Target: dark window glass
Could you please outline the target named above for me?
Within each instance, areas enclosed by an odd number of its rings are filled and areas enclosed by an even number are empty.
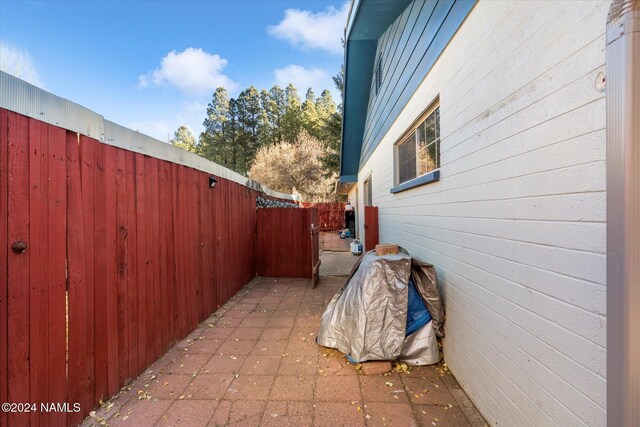
[[[430,172],[440,167],[440,149],[439,106],[424,120],[420,123],[407,139],[397,146],[398,165],[398,184]]]
[[[398,150],[399,160],[398,164],[399,170],[399,183],[403,182],[413,178],[416,176],[416,155],[415,132],[413,132],[402,144],[398,146]]]

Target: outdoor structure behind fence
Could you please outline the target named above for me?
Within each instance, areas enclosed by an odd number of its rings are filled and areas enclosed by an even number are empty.
[[[0,426],[30,424],[77,425],[101,399],[106,400],[131,378],[135,378],[172,345],[186,335],[256,275],[256,196],[265,194],[238,181],[245,178],[211,163],[208,167],[218,171],[216,187],[210,187],[211,173],[145,154],[139,151],[180,154],[180,150],[114,124],[102,134],[112,145],[63,127],[0,108],[0,325],[0,402],[37,403],[38,408],[30,413],[0,412]],[[32,97],[14,96],[19,100],[51,96],[3,73],[0,77],[3,108],[11,95],[4,90],[37,91]],[[41,402],[68,403],[65,411],[46,412],[39,406]],[[35,105],[50,122],[52,100]],[[76,116],[81,107],[59,98],[55,100]],[[202,161],[193,156],[191,164]],[[270,193],[284,199],[286,195]]]
[[[302,205],[306,208],[311,208],[309,207],[317,208],[318,212],[318,220],[321,231],[331,231],[342,230],[345,226],[345,203],[303,203]]]

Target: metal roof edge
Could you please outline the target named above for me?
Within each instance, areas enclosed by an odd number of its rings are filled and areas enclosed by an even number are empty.
[[[85,107],[51,93],[5,72],[0,71],[0,107],[28,117],[48,123],[98,140],[106,144],[200,170],[262,192],[269,196],[289,200],[296,200],[293,195],[270,190],[258,182],[218,164],[180,148],[107,120],[102,116]]]

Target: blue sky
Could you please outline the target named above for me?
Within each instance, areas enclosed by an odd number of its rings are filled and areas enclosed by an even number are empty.
[[[340,40],[346,21],[347,1],[312,0],[308,1],[253,0],[221,1],[30,1],[0,0],[0,65],[1,69],[91,109],[112,121],[164,140],[184,123],[200,134],[208,103],[215,87],[222,85],[229,89],[232,97],[251,84],[260,89],[268,89],[275,83],[283,85],[293,81],[303,96],[308,86],[312,86],[318,95],[322,89],[330,89],[338,103],[331,77],[339,71],[343,58]]]

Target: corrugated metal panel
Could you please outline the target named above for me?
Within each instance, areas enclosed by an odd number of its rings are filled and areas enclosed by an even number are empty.
[[[7,73],[0,71],[0,107],[51,124],[88,136],[114,146],[160,159],[191,167],[263,192],[269,196],[294,201],[292,195],[273,191],[242,175],[208,160],[159,140],[104,119],[104,117],[82,106],[48,92]]]
[[[51,124],[103,141],[104,125],[102,116],[82,106],[52,94],[5,72],[0,71],[0,107]]]
[[[640,425],[640,372],[637,367],[640,356],[640,315],[638,309],[640,302],[640,223],[640,0],[614,0],[611,5],[608,22],[606,56],[607,66],[607,350],[607,421],[609,425]]]

